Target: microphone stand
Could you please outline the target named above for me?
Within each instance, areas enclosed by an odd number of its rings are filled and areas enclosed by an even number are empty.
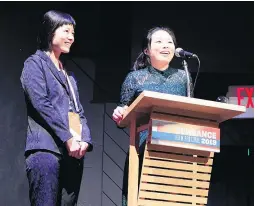
[[[187,81],[187,97],[190,97],[190,81],[188,69],[188,64],[186,60],[184,59],[183,58],[182,65],[184,67],[186,75]]]

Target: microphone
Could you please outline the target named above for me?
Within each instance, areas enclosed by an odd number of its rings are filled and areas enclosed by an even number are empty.
[[[175,52],[175,56],[177,57],[186,58],[198,58],[198,56],[197,55],[187,51],[185,51],[181,48],[176,48]]]

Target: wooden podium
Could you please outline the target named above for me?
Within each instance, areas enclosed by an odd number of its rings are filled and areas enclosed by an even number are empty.
[[[199,99],[147,91],[143,91],[128,108],[124,115],[123,119],[119,125],[123,127],[129,126],[130,130],[129,165],[128,190],[128,206],[175,206],[206,205],[207,203],[214,152],[220,152],[220,134],[219,123],[232,118],[246,111],[246,107]],[[146,129],[150,132],[146,142],[140,179],[140,184],[138,184],[139,176],[139,151],[138,153],[139,132]]]

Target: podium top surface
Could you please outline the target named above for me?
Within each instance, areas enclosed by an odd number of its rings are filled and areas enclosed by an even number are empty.
[[[174,95],[161,93],[157,92],[147,91],[143,91],[136,99],[128,108],[125,113],[123,119],[119,124],[122,128],[128,126],[131,119],[132,113],[138,113],[137,117],[139,122],[139,118],[148,117],[152,110],[164,114],[169,114],[181,116],[208,120],[213,121],[220,123],[243,113],[246,111],[246,107],[237,105],[218,102],[200,99]]]

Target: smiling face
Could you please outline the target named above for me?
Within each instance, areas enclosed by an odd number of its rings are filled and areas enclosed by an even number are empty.
[[[53,37],[52,42],[52,50],[60,54],[61,53],[69,53],[71,45],[73,44],[74,40],[74,30],[73,25],[69,24],[68,24],[61,26],[58,28],[56,30]]]
[[[173,58],[175,50],[175,45],[173,39],[170,34],[166,31],[162,30],[159,30],[152,34],[151,39],[151,43],[148,49],[148,50],[145,51],[150,58],[151,64],[151,65],[155,67],[154,65],[162,65],[161,67],[164,65],[166,65],[163,67],[168,67],[168,65]]]

